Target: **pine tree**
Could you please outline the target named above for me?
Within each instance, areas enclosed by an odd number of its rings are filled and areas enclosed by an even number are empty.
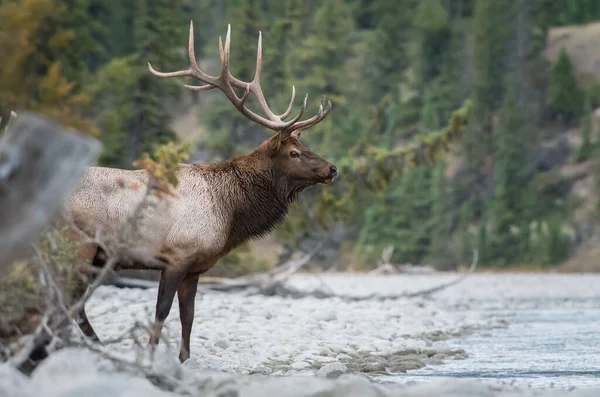
[[[426,89],[425,92],[424,103],[421,110],[420,129],[419,127],[421,133],[427,133],[439,130],[441,126],[440,119],[438,111],[437,106],[433,97],[433,93],[431,89]]]
[[[264,68],[268,73],[267,78],[263,83],[265,93],[269,93],[273,99],[268,103],[274,103],[277,108],[281,107],[284,109],[288,105],[291,86],[297,67],[291,54],[297,51],[297,47],[304,37],[305,33],[303,30],[302,22],[308,12],[306,2],[299,0],[287,0],[285,3],[285,9],[282,17],[274,21],[270,30],[268,37],[268,45],[266,46]]]
[[[472,242],[472,234],[470,231],[470,226],[473,216],[470,202],[466,202],[461,205],[460,210],[458,230],[460,237],[460,259],[464,264],[471,258],[474,245]]]
[[[583,107],[582,115],[581,120],[580,127],[582,135],[582,143],[577,154],[576,162],[582,162],[588,160],[592,155],[593,149],[593,145],[591,141],[592,117],[592,108],[590,96],[589,91],[586,90],[584,94]]]
[[[449,256],[450,236],[450,224],[449,211],[451,207],[451,203],[447,185],[445,173],[446,165],[445,161],[442,160],[436,163],[433,173],[431,187],[431,192],[432,204],[430,221],[431,233],[431,242],[429,250],[429,259],[435,263],[436,267],[446,269],[452,264]]]
[[[488,260],[488,227],[487,218],[486,214],[484,209],[484,211],[480,217],[479,222],[477,234],[477,245],[479,260],[484,263]]]
[[[494,170],[495,188],[494,198],[490,213],[494,227],[494,246],[490,258],[505,264],[518,259],[522,255],[520,235],[514,231],[524,224],[528,224],[527,220],[531,218],[528,197],[532,196],[528,192],[529,184],[524,172],[526,164],[526,147],[522,137],[524,128],[528,128],[524,117],[520,112],[520,107],[517,98],[517,88],[513,82],[509,87],[505,99],[499,126],[496,132],[498,136],[498,144],[495,156]]]
[[[135,52],[128,56],[114,59],[99,71],[98,78],[90,88],[97,99],[99,107],[99,119],[102,126],[105,149],[101,159],[106,164],[128,168],[145,152],[154,153],[157,146],[176,140],[176,136],[170,127],[171,118],[165,103],[182,92],[181,82],[173,79],[161,79],[148,72],[148,61],[156,70],[163,71],[180,70],[187,62],[184,51],[187,24],[182,16],[182,0],[162,0],[158,1],[138,0],[135,5],[134,44]]]
[[[90,0],[90,14],[100,27],[102,33],[98,39],[105,51],[104,56],[101,58],[102,62],[99,67],[115,58],[121,58],[131,54],[135,51],[135,43],[133,39],[134,33],[134,22],[137,5],[135,1],[107,0]]]
[[[87,72],[83,60],[89,53],[75,41],[75,31],[80,28],[74,23],[81,20],[69,15],[71,11],[67,2],[56,0],[25,0],[23,1],[7,1],[0,8],[0,25],[2,29],[0,36],[0,51],[2,55],[0,73],[0,114],[6,115],[12,110],[30,110],[39,112],[52,118],[64,125],[94,135],[98,134],[95,124],[84,115],[90,103],[89,98],[81,92],[80,86]]]
[[[417,30],[419,39],[418,46],[418,58],[417,62],[418,70],[418,75],[417,82],[418,86],[423,87],[430,81],[436,78],[440,73],[444,55],[446,51],[449,40],[450,34],[448,23],[449,19],[448,13],[441,0],[422,0],[417,7],[415,15],[415,20],[414,24]]]
[[[416,0],[399,0],[395,1],[381,0],[374,0],[371,5],[373,24],[376,28],[369,46],[371,50],[365,70],[368,88],[368,102],[376,103],[387,95],[392,95],[394,100],[398,100],[400,88],[404,80],[404,74],[410,65],[409,47],[413,30],[413,15],[418,3]]]
[[[350,120],[348,116],[351,111],[353,94],[350,75],[346,63],[353,53],[353,49],[349,40],[355,27],[351,7],[343,0],[323,0],[316,10],[307,36],[302,42],[301,48],[293,56],[297,66],[295,77],[296,87],[302,87],[302,91],[309,94],[309,109],[317,109],[316,105],[323,95],[332,101],[335,110],[332,115],[320,123],[307,134],[305,140],[316,148],[320,145],[330,151],[328,156],[333,159],[337,156],[347,153],[349,148],[347,143],[358,141],[356,134],[362,131],[347,130],[342,124]],[[337,128],[330,128],[335,124]]]
[[[583,95],[577,84],[572,64],[570,58],[564,49],[561,49],[558,60],[551,67],[547,97],[547,105],[549,110],[553,112],[554,116],[562,116],[567,123],[581,114]]]
[[[429,252],[431,233],[431,224],[429,220],[431,216],[432,201],[431,194],[431,169],[423,166],[407,172],[397,183],[393,183],[384,193],[383,197],[366,210],[364,227],[361,231],[358,244],[361,252],[374,256],[378,256],[384,247],[391,244],[395,246],[393,257],[394,263],[420,263]]]
[[[464,137],[465,154],[471,170],[475,173],[481,172],[485,163],[485,158],[492,152],[491,117],[491,112],[499,106],[498,99],[504,96],[504,79],[506,75],[506,61],[505,50],[511,27],[510,22],[513,16],[513,4],[483,0],[474,0],[473,28],[474,42],[472,65],[473,76],[472,81],[472,94],[474,106],[470,127]]]

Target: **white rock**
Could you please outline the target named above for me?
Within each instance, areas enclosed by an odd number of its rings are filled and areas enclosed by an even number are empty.
[[[444,354],[448,354],[451,353],[452,349],[448,346],[446,342],[442,341],[437,341],[432,344],[431,349],[436,351],[436,352]]]
[[[227,349],[230,345],[228,341],[224,339],[221,339],[215,342],[215,346],[216,346],[222,349]]]
[[[313,356],[313,360],[316,362],[323,364],[335,362],[339,361],[337,359],[333,357],[323,356]]]
[[[311,365],[307,362],[303,361],[299,361],[291,364],[291,368],[296,369],[294,370],[299,370],[311,368]]]
[[[317,376],[324,378],[337,378],[342,374],[348,372],[348,368],[342,363],[337,362],[335,363],[328,364],[324,366],[317,372]]]
[[[331,310],[327,310],[329,311],[320,311],[316,313],[315,314],[315,319],[322,321],[333,321],[337,319],[337,315],[335,311]]]
[[[273,371],[271,368],[264,366],[260,365],[255,367],[249,372],[252,374],[272,375]]]
[[[189,359],[183,363],[184,367],[192,369],[213,370],[229,372],[235,371],[238,367],[237,363],[232,361],[221,358],[217,356],[209,355],[205,355],[203,356],[193,356]]]

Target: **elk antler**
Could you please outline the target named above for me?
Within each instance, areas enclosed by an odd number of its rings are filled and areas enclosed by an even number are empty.
[[[205,83],[204,85],[196,86],[185,85],[186,88],[198,91],[208,91],[216,88],[220,89],[237,109],[245,116],[256,123],[277,132],[300,134],[300,131],[310,128],[324,119],[330,111],[332,107],[331,101],[325,101],[325,97],[322,98],[317,114],[307,120],[299,121],[303,115],[307,105],[308,93],[305,97],[299,112],[291,121],[284,121],[291,113],[295,97],[295,87],[292,87],[292,94],[290,102],[286,111],[278,116],[270,108],[267,103],[262,90],[260,81],[262,62],[262,35],[259,31],[255,76],[251,82],[245,82],[238,79],[229,72],[230,48],[230,36],[231,28],[229,24],[224,47],[220,36],[219,41],[220,58],[222,63],[220,75],[216,77],[208,75],[199,68],[195,57],[193,24],[191,20],[190,25],[188,49],[190,67],[186,70],[165,73],[156,71],[148,62],[149,70],[158,77],[191,77]],[[245,103],[251,91],[254,94],[261,108],[268,118],[262,117],[246,107]],[[240,98],[236,93],[233,87],[246,90]]]

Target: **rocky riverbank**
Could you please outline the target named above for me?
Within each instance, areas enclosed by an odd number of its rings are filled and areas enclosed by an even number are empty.
[[[600,294],[600,277],[563,275],[472,275],[462,283],[428,297],[391,300],[372,299],[358,300],[340,298],[320,299],[313,298],[293,299],[231,293],[206,293],[198,295],[192,342],[192,357],[184,365],[178,364],[177,355],[180,327],[176,301],[168,320],[165,335],[168,343],[162,343],[154,361],[149,361],[145,335],[130,331],[136,322],[146,323],[153,318],[156,290],[133,290],[101,287],[88,304],[88,314],[100,337],[107,342],[107,351],[126,360],[145,362],[150,371],[121,364],[85,350],[69,349],[58,352],[45,361],[29,380],[17,374],[6,365],[0,367],[0,395],[10,397],[41,396],[45,397],[88,396],[172,396],[176,395],[316,397],[343,396],[425,396],[456,397],[465,395],[498,397],[521,396],[568,396],[583,397],[600,395],[599,389],[565,390],[538,390],[486,383],[474,380],[439,379],[411,384],[390,383],[398,373],[445,364],[452,360],[469,360],[469,352],[457,347],[457,338],[476,330],[504,327],[510,322],[513,310],[555,300],[579,302],[580,299]],[[347,297],[394,294],[424,290],[453,279],[456,275],[390,276],[330,275],[323,277],[300,275],[290,280],[295,287],[305,289],[324,288]]]
[[[459,311],[446,306],[442,299],[421,297],[409,299],[348,301],[340,298],[322,299],[313,298],[293,299],[236,293],[219,293],[211,292],[198,295],[191,345],[192,357],[184,365],[189,368],[214,370],[244,374],[258,373],[271,376],[312,375],[333,377],[346,372],[376,375],[400,373],[430,365],[440,365],[445,360],[468,358],[468,352],[447,344],[445,340],[479,329],[506,326],[505,316],[490,315],[469,305]],[[136,348],[133,335],[122,337],[136,322],[147,322],[152,320],[156,289],[138,290],[103,287],[98,290],[88,305],[88,315],[102,340],[121,339],[118,343],[111,344],[110,348],[123,352]],[[411,288],[426,288],[456,276],[421,277],[420,286],[413,283],[418,279],[409,277],[387,278],[390,292]],[[166,323],[165,337],[177,351],[180,331],[177,301]],[[382,292],[378,278],[362,280],[362,293]],[[327,288],[340,289],[353,277],[336,276],[326,279]],[[310,289],[316,287],[311,284],[319,279],[309,276],[298,276],[292,282],[301,288]]]

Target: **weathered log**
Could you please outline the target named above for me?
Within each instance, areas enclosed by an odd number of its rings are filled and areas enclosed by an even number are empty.
[[[98,141],[75,134],[44,118],[31,113],[22,113],[8,128],[6,134],[0,141],[0,277],[6,272],[13,261],[28,254],[30,246],[57,214],[59,209],[79,182],[85,171],[99,153],[100,145]]]

